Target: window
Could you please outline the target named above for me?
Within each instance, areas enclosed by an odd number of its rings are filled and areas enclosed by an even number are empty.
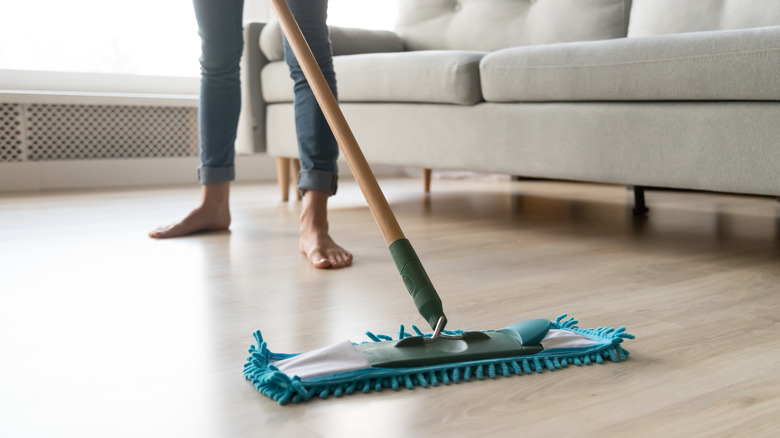
[[[398,4],[398,0],[329,0],[328,13],[328,23],[332,25],[373,29],[385,29],[389,30],[393,29],[397,14]]]
[[[191,2],[179,0],[137,0],[122,2],[99,0],[3,0],[0,22],[0,69],[60,71],[65,72],[108,73],[166,76],[198,76],[199,39]]]
[[[0,0],[0,69],[89,73],[108,73],[128,75],[188,77],[198,77],[199,71],[200,42],[191,0],[138,0],[119,2],[99,0]],[[343,26],[382,29],[392,29],[396,14],[397,0],[329,0],[329,24]],[[270,16],[270,0],[245,0],[245,18],[264,21]]]

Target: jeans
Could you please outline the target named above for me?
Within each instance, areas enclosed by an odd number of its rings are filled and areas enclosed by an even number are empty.
[[[234,147],[241,104],[240,63],[244,43],[242,28],[243,0],[193,0],[201,41],[201,87],[199,105],[199,135],[201,164],[197,172],[202,185],[217,184],[235,179]],[[294,104],[296,129],[301,167],[297,187],[302,191],[315,190],[334,195],[337,188],[337,171],[338,145],[285,38],[285,59],[294,83]],[[311,48],[333,93],[337,94],[335,74],[333,68],[331,47],[326,23],[327,11],[327,0],[286,0]]]

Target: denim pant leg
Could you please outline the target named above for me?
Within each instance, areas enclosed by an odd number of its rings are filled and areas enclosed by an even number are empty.
[[[198,114],[200,153],[201,164],[198,170],[199,181],[204,185],[215,184],[233,180],[235,176],[234,158],[238,119],[241,105],[240,76],[240,60],[243,49],[243,33],[242,28],[243,0],[193,0],[195,12],[202,44],[200,61],[201,69],[201,83]]]
[[[337,160],[339,153],[338,145],[315,98],[298,62],[285,37],[284,42],[285,56],[294,84],[294,104],[296,128],[301,166],[298,181],[299,191],[315,190],[332,195],[337,191]],[[328,0],[286,0],[310,47],[333,93],[337,95],[336,79],[333,67],[331,46],[326,21]]]

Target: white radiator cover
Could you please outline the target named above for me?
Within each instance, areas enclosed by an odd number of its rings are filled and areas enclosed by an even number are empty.
[[[198,156],[197,108],[177,106],[147,106],[113,105],[0,103],[0,162],[123,159]]]
[[[22,161],[24,157],[23,150],[23,144],[22,105],[18,104],[10,104],[2,103],[0,106],[0,162],[15,162]]]

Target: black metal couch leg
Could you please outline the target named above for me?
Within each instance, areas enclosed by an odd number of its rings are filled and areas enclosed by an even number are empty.
[[[642,216],[646,215],[650,211],[646,204],[645,197],[645,188],[641,186],[633,186],[634,198],[634,203],[633,214],[636,216]]]

